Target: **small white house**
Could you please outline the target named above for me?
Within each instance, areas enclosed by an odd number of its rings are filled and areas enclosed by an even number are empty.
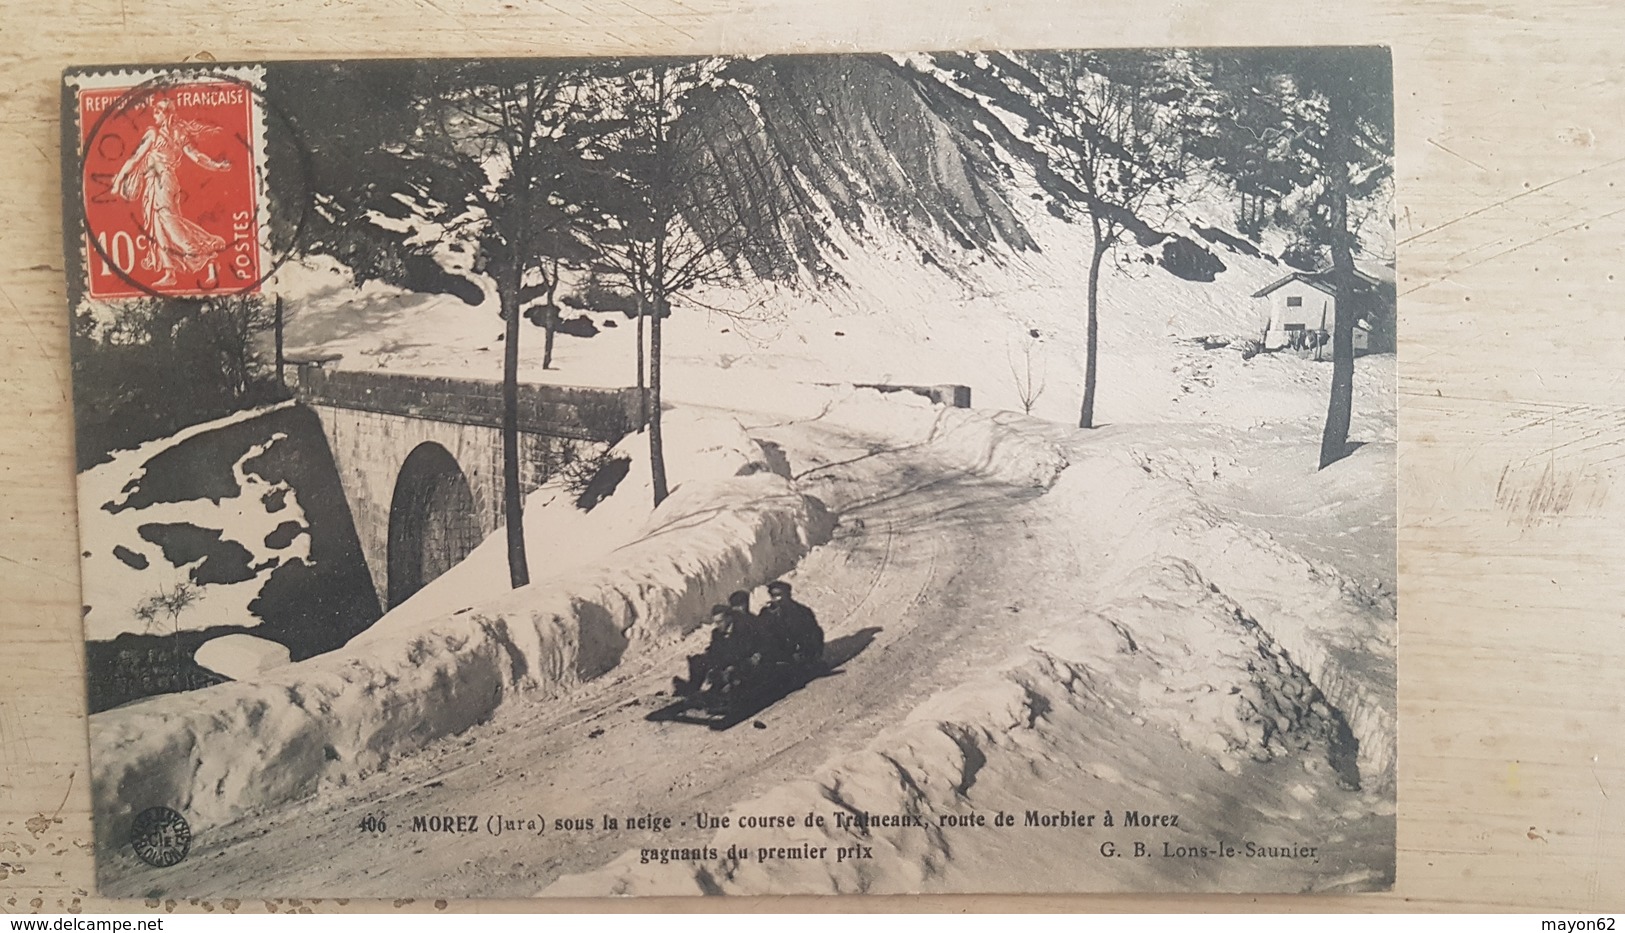
[[[1331,281],[1330,269],[1316,272],[1294,272],[1260,289],[1253,297],[1268,300],[1268,323],[1265,335],[1265,348],[1270,349],[1291,348],[1301,350],[1314,350],[1328,345],[1335,321],[1337,297]],[[1369,326],[1356,326],[1354,335],[1356,353],[1369,350]],[[1357,270],[1355,274],[1361,288],[1375,288],[1379,281]]]

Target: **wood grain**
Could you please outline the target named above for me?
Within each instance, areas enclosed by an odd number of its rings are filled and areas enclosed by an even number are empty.
[[[1363,42],[1394,47],[1398,103],[1401,355],[1400,538],[1401,710],[1398,885],[1391,895],[1343,898],[987,897],[738,900],[732,909],[920,910],[1596,910],[1625,908],[1625,488],[1618,465],[1625,454],[1625,319],[1618,314],[1625,236],[1625,8],[1608,2],[1187,2],[1183,0],[1021,0],[997,4],[956,0],[550,0],[544,3],[425,0],[415,5],[100,0],[30,4],[8,0],[0,18],[0,474],[0,910],[225,910],[226,904],[122,903],[91,898],[70,388],[59,219],[58,76],[66,64],[260,58],[882,50],[934,48]],[[716,901],[646,902],[245,902],[237,910],[713,910]]]

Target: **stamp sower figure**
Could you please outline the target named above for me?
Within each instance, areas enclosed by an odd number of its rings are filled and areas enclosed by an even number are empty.
[[[770,602],[762,610],[759,617],[765,636],[774,643],[773,660],[778,663],[787,663],[803,669],[816,665],[822,658],[824,643],[824,634],[811,609],[791,598],[792,585],[783,581],[775,581],[767,586]]]
[[[111,186],[119,197],[139,204],[146,235],[150,238],[150,251],[143,261],[144,268],[164,270],[155,286],[175,285],[176,264],[191,272],[201,272],[226,246],[226,241],[181,215],[182,194],[177,172],[183,159],[187,159],[212,172],[227,172],[232,165],[227,159],[215,160],[196,149],[195,138],[219,128],[174,116],[169,100],[159,99],[152,105],[153,125],[146,130],[136,149],[112,179]]]

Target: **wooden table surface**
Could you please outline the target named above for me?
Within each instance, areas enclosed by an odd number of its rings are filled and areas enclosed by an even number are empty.
[[[113,902],[92,897],[68,348],[60,231],[58,74],[68,64],[333,57],[892,50],[950,48],[1377,43],[1393,46],[1397,89],[1401,337],[1399,491],[1401,639],[1398,885],[1392,894],[1340,898],[994,897],[738,900],[738,909],[916,910],[1548,910],[1584,913],[1625,909],[1625,485],[1617,467],[1625,451],[1625,309],[1618,307],[1625,278],[1625,4],[1568,0],[1398,0],[1330,3],[1178,0],[430,0],[395,4],[292,0],[248,4],[214,0],[0,0],[0,486],[0,911],[222,909],[216,904]],[[648,902],[325,902],[314,909],[717,910],[714,899]],[[239,911],[296,910],[289,902],[249,902]]]

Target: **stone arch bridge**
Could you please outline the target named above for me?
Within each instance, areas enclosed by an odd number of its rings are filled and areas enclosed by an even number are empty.
[[[494,381],[326,369],[333,356],[296,360],[298,398],[316,413],[332,453],[369,572],[381,603],[388,610],[454,565],[502,523],[501,383]],[[521,490],[528,494],[570,461],[599,452],[639,426],[639,391],[522,384],[519,388]]]

